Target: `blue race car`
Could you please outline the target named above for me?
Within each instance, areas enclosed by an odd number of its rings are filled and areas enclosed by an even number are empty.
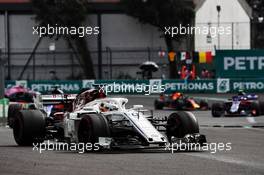
[[[213,117],[230,116],[249,116],[247,115],[256,116],[263,115],[264,113],[264,101],[260,101],[257,94],[247,94],[243,92],[239,92],[238,95],[234,96],[230,99],[223,103],[214,103],[212,106],[212,115]]]

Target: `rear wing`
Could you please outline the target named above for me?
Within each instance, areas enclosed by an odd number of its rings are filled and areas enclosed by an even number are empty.
[[[228,99],[231,100],[258,100],[258,95],[254,94],[248,94],[241,96],[239,95],[233,96],[232,99]]]
[[[70,102],[74,100],[75,100],[75,99],[77,95],[78,94],[53,94],[51,95],[41,95],[41,100],[43,104],[43,105],[47,105],[58,104],[60,103],[69,101]]]

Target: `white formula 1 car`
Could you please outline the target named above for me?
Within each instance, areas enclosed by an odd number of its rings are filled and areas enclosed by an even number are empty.
[[[135,105],[128,110],[125,106],[129,100],[125,98],[101,98],[102,96],[98,95],[97,90],[88,90],[78,95],[72,104],[72,109],[68,111],[59,112],[52,115],[62,120],[53,123],[46,118],[51,118],[42,110],[32,110],[20,111],[20,115],[17,115],[13,129],[16,142],[20,145],[31,145],[35,142],[40,142],[54,138],[60,141],[75,143],[90,143],[104,149],[125,148],[148,147],[155,146],[160,147],[172,142],[181,140],[185,142],[197,143],[202,144],[206,142],[205,136],[199,134],[199,127],[196,118],[192,113],[183,111],[171,114],[168,118],[160,119],[156,119],[151,115],[146,115],[146,110],[143,110],[141,105]],[[162,128],[164,128],[165,132],[161,132]]]

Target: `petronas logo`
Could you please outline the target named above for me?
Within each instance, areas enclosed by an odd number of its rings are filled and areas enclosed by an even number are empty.
[[[220,86],[219,84],[220,87],[218,88],[222,91],[226,91],[227,87],[226,88],[227,82],[228,81],[221,81]]]
[[[230,80],[228,79],[217,79],[217,92],[220,93],[225,93],[229,91],[230,91]]]

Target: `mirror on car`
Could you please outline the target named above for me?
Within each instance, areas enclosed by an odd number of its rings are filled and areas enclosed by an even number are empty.
[[[145,107],[142,105],[133,105],[133,109],[139,109]]]

